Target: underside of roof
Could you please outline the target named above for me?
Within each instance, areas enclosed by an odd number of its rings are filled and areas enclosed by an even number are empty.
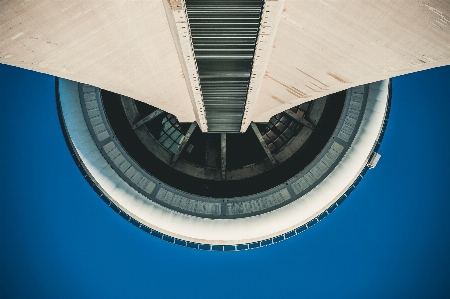
[[[224,1],[212,11],[208,5],[218,5],[214,1],[202,8],[197,4],[206,5],[204,1],[187,0],[135,1],[60,1],[42,0],[30,1],[6,0],[0,2],[0,62],[89,84],[150,104],[174,115],[182,122],[196,121],[204,132],[208,131],[208,122],[212,131],[226,130],[221,124],[225,119],[235,131],[240,121],[242,132],[246,131],[251,122],[267,122],[271,116],[302,103],[355,86],[450,63],[450,2],[431,0],[426,3],[408,0],[350,1],[300,1],[294,0],[262,1]],[[235,19],[232,26],[227,28],[230,17]],[[259,51],[261,45],[269,45],[266,50]],[[219,21],[227,24],[216,25]]]

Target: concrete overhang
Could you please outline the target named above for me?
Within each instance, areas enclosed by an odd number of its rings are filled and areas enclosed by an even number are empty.
[[[281,11],[273,16],[274,24],[269,31],[271,38],[260,62],[254,61],[258,71],[252,86],[251,102],[246,109],[246,122],[242,130],[252,122],[267,122],[271,116],[301,103],[356,86],[404,74],[450,64],[450,1],[431,0],[426,3],[411,0],[347,1],[308,1],[286,0],[266,2]],[[182,26],[175,29],[171,24],[179,19],[181,1],[93,1],[7,0],[0,3],[0,63],[7,64],[97,86],[145,102],[177,116],[181,122],[197,121],[202,126],[200,118],[203,108],[193,96],[195,73],[192,65],[186,63],[190,51],[179,51],[190,42],[182,40]],[[260,34],[267,34],[261,26]]]

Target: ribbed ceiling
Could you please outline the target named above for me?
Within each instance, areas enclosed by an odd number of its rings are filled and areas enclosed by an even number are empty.
[[[186,5],[192,39],[199,75],[209,132],[226,133],[239,132],[240,130],[245,107],[256,45],[264,0],[243,0],[239,1],[215,0],[186,0]]]

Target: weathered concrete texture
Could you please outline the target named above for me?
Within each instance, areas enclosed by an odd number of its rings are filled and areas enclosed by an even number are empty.
[[[412,0],[341,1],[322,0],[285,0],[285,5],[277,31],[272,51],[252,118],[253,121],[266,122],[270,117],[287,109],[308,101],[355,86],[429,68],[450,64],[450,1],[431,0],[424,2]]]
[[[137,99],[176,115],[180,121],[190,122],[195,120],[192,104],[178,54],[168,23],[163,1],[121,1],[117,0],[101,1],[90,0],[78,1],[69,0],[65,1],[36,0],[32,1],[4,0],[0,2],[0,63],[7,64],[89,84]]]
[[[425,3],[414,0],[345,0],[341,1],[323,0],[285,0],[280,20],[270,33],[275,38],[262,81],[252,83],[259,92],[248,111],[247,121],[266,122],[274,115],[302,103],[355,86],[429,68],[450,64],[450,1],[430,0]],[[101,1],[89,0],[82,1],[68,0],[55,1],[47,0],[22,1],[16,0],[2,0],[0,4],[0,62],[89,84],[143,101],[175,115],[183,122],[192,121],[201,113],[201,105],[195,106],[199,113],[194,113],[190,80],[196,78],[189,78],[187,83],[182,60],[187,58],[177,52],[176,39],[171,31],[165,8],[169,4],[177,6],[179,1],[151,0],[122,1],[118,0]],[[266,64],[257,63],[259,74]]]

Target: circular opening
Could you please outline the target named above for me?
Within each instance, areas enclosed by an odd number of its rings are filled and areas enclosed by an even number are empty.
[[[259,193],[282,184],[308,166],[322,150],[332,135],[341,115],[345,100],[345,91],[295,107],[272,117],[268,123],[251,125],[245,133],[236,134],[202,133],[198,126],[188,123],[179,123],[175,116],[164,112],[144,103],[102,90],[101,94],[105,113],[117,138],[130,156],[147,172],[170,186],[192,194],[217,198],[238,197]]]

